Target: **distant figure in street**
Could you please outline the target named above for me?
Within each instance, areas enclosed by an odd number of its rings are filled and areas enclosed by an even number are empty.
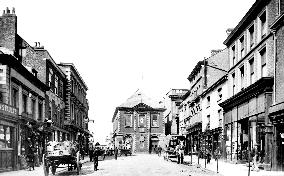
[[[115,147],[114,152],[115,160],[117,160],[118,151],[117,147]]]
[[[157,149],[158,155],[159,156],[161,156],[161,153],[162,149],[160,145],[159,145]]]
[[[177,155],[177,164],[180,164],[180,158],[179,151],[181,146],[179,145],[181,144],[178,144],[175,149],[175,151]]]
[[[209,164],[211,160],[211,154],[209,150],[208,150],[206,154],[207,160],[207,164]]]
[[[93,157],[94,151],[92,146],[89,151],[89,155],[90,161],[91,163],[93,161]]]
[[[94,166],[94,170],[97,171],[98,169],[98,160],[99,152],[98,148],[95,148],[93,154]]]

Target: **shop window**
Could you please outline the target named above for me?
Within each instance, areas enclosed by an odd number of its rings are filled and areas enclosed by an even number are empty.
[[[12,128],[8,126],[4,125],[0,125],[0,149],[3,148],[12,148],[12,136],[10,135],[14,134],[12,132]]]

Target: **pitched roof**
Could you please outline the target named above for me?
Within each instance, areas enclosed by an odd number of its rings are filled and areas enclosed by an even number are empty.
[[[135,93],[131,96],[123,103],[119,106],[117,107],[122,108],[132,108],[136,106],[141,103],[142,103],[152,108],[157,109],[163,108],[163,105],[158,102],[153,100],[145,95],[142,91],[138,89]]]

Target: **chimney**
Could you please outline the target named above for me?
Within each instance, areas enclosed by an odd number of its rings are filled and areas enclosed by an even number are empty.
[[[226,30],[227,36],[229,36],[234,29],[235,28],[229,28]]]
[[[222,51],[222,49],[215,49],[211,50],[211,56],[212,56]]]
[[[1,38],[0,42],[0,46],[4,47],[16,53],[17,50],[16,45],[17,26],[17,17],[15,14],[15,8],[12,9],[12,14],[10,8],[8,7],[7,6],[5,10],[3,10],[3,14],[1,18],[0,19],[0,24],[2,24],[0,27],[0,38]]]

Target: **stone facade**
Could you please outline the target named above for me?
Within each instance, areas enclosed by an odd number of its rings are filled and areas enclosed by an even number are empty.
[[[112,121],[113,125],[113,131],[115,146],[120,149],[127,148],[125,149],[130,149],[135,153],[144,153],[153,152],[154,148],[158,146],[160,138],[164,137],[165,131],[164,125],[165,126],[163,114],[164,110],[162,106],[157,103],[153,103],[152,101],[145,97],[145,95],[139,91],[137,91],[123,104],[116,108]]]

